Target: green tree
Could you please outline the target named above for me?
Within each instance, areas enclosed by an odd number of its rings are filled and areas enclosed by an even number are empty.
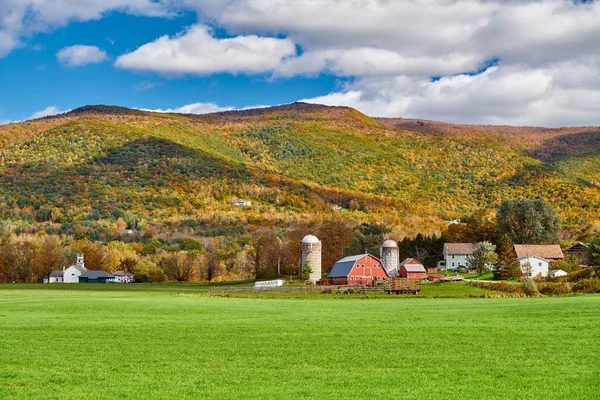
[[[301,273],[301,279],[306,280],[307,280],[310,278],[310,274],[314,271],[312,271],[312,267],[310,265],[310,261],[308,261],[302,266]]]
[[[498,255],[495,253],[496,247],[495,245],[489,242],[482,242],[477,246],[472,255],[467,257],[467,263],[471,268],[476,270],[480,276],[482,274],[484,269],[489,268],[498,262]]]
[[[351,243],[346,250],[346,255],[355,255],[367,253],[378,256],[379,254],[380,247],[385,239],[385,235],[392,230],[383,224],[369,223],[363,223],[355,228]]]
[[[500,233],[509,236],[513,243],[526,244],[543,244],[558,243],[561,226],[560,218],[552,207],[542,199],[531,200],[527,199],[521,199],[519,200],[507,200],[503,202],[499,208],[497,215],[497,223]]]
[[[590,266],[600,266],[600,234],[598,234],[592,241],[589,246],[588,255],[588,262]]]
[[[517,279],[521,273],[520,264],[517,260],[514,252],[512,240],[506,234],[499,239],[498,247],[497,245],[498,263],[494,271],[494,279],[499,280]]]

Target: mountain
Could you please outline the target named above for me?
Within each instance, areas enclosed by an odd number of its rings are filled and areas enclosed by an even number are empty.
[[[479,208],[496,208],[503,199],[542,197],[555,206],[569,229],[577,230],[586,225],[600,223],[600,129],[596,127],[552,129],[528,127],[473,126],[404,119],[373,119],[351,108],[296,103],[277,107],[201,115],[162,114],[111,106],[86,106],[61,115],[0,127],[0,218],[10,225],[34,231],[40,229],[102,239],[114,237],[116,229],[153,227],[157,231],[176,230],[194,235],[238,233],[249,227],[315,223],[338,215],[355,223],[369,221],[386,222],[399,234],[433,233],[443,229],[447,221],[467,216]],[[252,201],[251,207],[235,207],[236,197]]]

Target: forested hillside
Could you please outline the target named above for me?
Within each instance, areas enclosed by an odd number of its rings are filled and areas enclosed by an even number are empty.
[[[575,233],[599,224],[600,190],[600,136],[598,128],[577,128],[559,129],[463,126],[411,120],[372,119],[352,109],[299,104],[271,108],[202,115],[160,114],[114,107],[87,106],[59,116],[0,127],[0,220],[15,231],[61,233],[98,240],[115,240],[125,232],[198,236],[236,235],[261,226],[284,228],[297,224],[312,224],[338,217],[352,223],[380,222],[392,227],[395,237],[440,232],[449,220],[464,218],[480,208],[496,209],[503,199],[544,197],[563,217],[563,226]],[[235,207],[236,197],[252,201],[251,207]]]

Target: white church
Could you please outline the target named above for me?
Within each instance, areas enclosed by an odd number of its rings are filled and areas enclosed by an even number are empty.
[[[82,254],[78,254],[76,263],[67,268],[62,270],[52,271],[48,277],[44,279],[44,283],[79,283],[79,276],[80,276],[88,271],[85,267],[84,261],[84,257]]]

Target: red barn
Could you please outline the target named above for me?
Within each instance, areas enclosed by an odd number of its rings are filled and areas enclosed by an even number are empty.
[[[400,264],[398,269],[400,277],[407,278],[416,278],[423,279],[427,278],[427,273],[424,267],[420,262],[413,258],[407,258]]]
[[[389,277],[381,261],[377,258],[368,254],[363,255],[349,256],[338,261],[333,267],[328,277],[328,283],[332,285],[348,285],[371,284],[375,281],[387,280]]]

